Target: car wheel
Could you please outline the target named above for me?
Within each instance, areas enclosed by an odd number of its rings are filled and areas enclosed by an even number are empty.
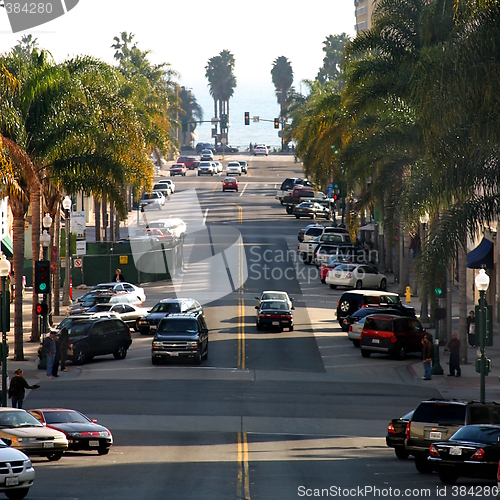
[[[256,327],[258,331],[261,331],[262,329],[262,327],[259,321],[256,321]]]
[[[441,469],[438,473],[440,480],[445,484],[454,484],[458,478],[457,474],[451,471],[441,471]]]
[[[200,172],[199,171],[197,175],[200,176]]]
[[[151,358],[152,364],[153,365],[158,365],[159,363],[159,359],[155,357],[153,357]]]
[[[397,353],[397,358],[401,360],[404,360],[406,356],[406,348],[405,344],[401,344],[398,348]]]
[[[299,215],[295,215],[296,219],[300,219],[300,216]]]
[[[126,357],[127,353],[127,348],[123,344],[119,346],[113,354],[114,358],[118,360],[124,359]]]
[[[349,301],[347,300],[342,300],[339,306],[340,307],[340,311],[346,315],[349,313],[351,307]]]
[[[415,464],[416,468],[420,473],[427,474],[432,472],[432,469],[429,464],[426,456],[422,456],[418,457],[415,457]]]
[[[58,453],[53,453],[49,455],[47,455],[48,460],[51,461],[57,461],[61,459],[63,455],[63,452],[56,452]]]
[[[380,283],[380,290],[385,291],[387,288],[387,282],[385,278],[383,278]]]
[[[409,452],[403,447],[396,447],[395,449],[395,453],[398,459],[399,459],[403,460],[408,458],[409,454]]]
[[[356,347],[360,347],[360,341],[358,340],[353,340],[352,343],[353,341],[353,346]]]
[[[86,355],[84,351],[80,348],[74,353],[73,360],[73,364],[77,365],[81,365],[85,363],[86,359]]]
[[[139,320],[136,320],[135,324],[134,329],[136,332],[140,332],[139,325]]]
[[[207,360],[208,358],[208,340],[207,342],[205,354],[202,357],[203,360]]]
[[[200,365],[202,361],[202,356],[201,349],[199,349],[195,358],[195,363],[198,365]]]
[[[326,284],[326,280],[325,279],[321,279],[321,283]]]
[[[106,448],[102,447],[98,449],[98,455],[107,455],[109,452],[110,451],[109,448]]]
[[[4,492],[6,496],[9,500],[21,500],[25,498],[28,494],[29,492],[29,488],[24,488],[20,489],[13,490],[7,491],[9,490],[5,491]]]
[[[362,289],[362,281],[360,280],[358,280],[355,285],[355,288],[359,290]]]
[[[238,188],[236,188],[236,192],[238,192]]]
[[[284,203],[282,199],[280,201],[281,206],[282,205],[284,205]]]
[[[290,325],[289,331],[291,332],[295,331],[294,330],[293,324],[291,327]]]
[[[211,176],[213,176],[214,175],[212,171]]]
[[[225,189],[221,190],[224,192],[225,192]]]
[[[286,213],[290,215],[293,213],[293,207],[291,205],[287,205],[286,208]]]
[[[183,173],[183,176],[186,176],[186,173]]]
[[[361,349],[361,353],[362,357],[366,358],[370,357],[371,353],[370,351],[365,350]]]
[[[337,285],[331,284],[329,285],[331,289],[336,289],[337,287]]]

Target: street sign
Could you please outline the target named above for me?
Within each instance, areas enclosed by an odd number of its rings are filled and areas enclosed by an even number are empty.
[[[219,119],[217,118],[211,118],[211,124],[213,124],[213,125],[218,123],[219,121]]]
[[[82,259],[75,259],[74,262],[74,267],[77,268],[81,268],[82,266]]]
[[[225,145],[227,144],[227,140],[224,136],[221,140],[221,142],[224,146]]]
[[[255,123],[259,122],[260,118],[259,116],[253,116],[253,122],[255,122]]]
[[[86,255],[86,241],[84,240],[77,240],[76,243],[76,254],[80,256],[81,255]]]
[[[128,256],[126,255],[120,255],[119,258],[119,262],[121,265],[125,265],[128,264]]]

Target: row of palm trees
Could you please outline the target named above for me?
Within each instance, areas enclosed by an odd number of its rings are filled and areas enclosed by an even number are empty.
[[[37,47],[36,40],[26,36],[11,52],[0,55],[0,149],[1,195],[8,196],[13,215],[13,269],[16,290],[22,289],[24,257],[24,226],[29,207],[31,208],[33,261],[40,258],[40,229],[42,212],[50,213],[55,223],[51,229],[54,244],[58,249],[61,199],[66,194],[88,193],[98,200],[104,200],[124,218],[127,210],[125,191],[128,186],[138,193],[144,188],[151,189],[154,168],[148,154],[153,150],[166,155],[178,147],[171,133],[179,109],[178,86],[174,79],[176,75],[168,65],[153,65],[147,60],[148,53],[138,49],[136,44],[132,45],[133,36],[123,32],[115,41],[117,66],[113,67],[93,57],[77,57],[57,64],[48,52]],[[22,295],[16,293],[14,307],[14,359],[23,360]],[[36,314],[33,310],[32,341],[38,340]],[[59,281],[56,274],[54,296],[59,297]],[[54,312],[58,314],[59,301],[55,299]],[[38,300],[33,297],[33,309]]]
[[[351,211],[351,222],[368,207],[373,206],[381,214],[389,255],[398,232],[403,236],[419,231],[419,216],[429,213],[430,221],[419,264],[424,290],[432,292],[438,272],[452,263],[458,268],[461,306],[461,332],[465,332],[466,304],[465,280],[467,240],[474,240],[491,221],[497,220],[500,207],[499,128],[500,70],[500,5],[499,1],[380,0],[375,9],[372,28],[346,44],[339,81],[310,82],[308,98],[296,101],[292,111],[292,123],[287,133],[297,141],[297,153],[303,159],[305,172],[323,189],[332,180],[340,181],[347,193],[355,191],[360,193],[359,202]]]

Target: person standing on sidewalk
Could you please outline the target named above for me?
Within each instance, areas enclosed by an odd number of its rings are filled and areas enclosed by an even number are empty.
[[[45,338],[44,343],[43,341],[43,346],[45,350],[47,362],[47,373],[46,378],[50,379],[54,378],[52,374],[53,368],[56,352],[56,344],[55,337],[56,331],[51,329],[49,336]]]
[[[432,376],[431,370],[432,356],[432,337],[426,333],[422,340],[423,350],[422,348],[423,357],[424,377],[422,377],[422,380],[431,380]]]
[[[67,372],[66,361],[68,352],[69,344],[69,334],[68,329],[65,327],[60,331],[57,342],[58,340],[60,350],[61,368],[61,372]]]
[[[468,340],[469,344],[471,347],[475,347],[475,314],[473,310],[471,310],[469,315],[467,318],[467,326]]]
[[[459,377],[461,376],[460,359],[460,342],[457,337],[456,333],[452,332],[451,339],[447,346],[449,350],[450,354],[449,365],[449,372],[448,376],[454,376]]]
[[[15,375],[10,383],[9,392],[9,396],[12,400],[12,407],[22,409],[25,396],[25,389],[35,389],[39,387],[38,383],[32,386],[31,387],[23,376],[23,370],[19,368],[15,370]]]

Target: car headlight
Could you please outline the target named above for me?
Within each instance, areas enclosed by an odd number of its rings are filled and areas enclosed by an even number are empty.
[[[161,342],[157,342],[153,341],[152,346],[158,348],[156,347],[161,347],[162,345],[162,343]]]
[[[34,441],[37,439],[33,437],[23,437],[25,438],[19,437],[12,437],[11,440],[13,443],[16,442],[22,443],[23,442],[27,442]]]
[[[71,432],[73,433],[69,433],[68,436],[73,438],[77,437],[81,437],[81,433],[79,432]]]
[[[187,342],[187,346],[190,347],[196,347],[198,344],[198,342],[194,341],[189,341],[191,342]]]
[[[25,461],[24,459],[24,463],[25,469],[28,469],[32,468],[32,464],[30,459],[26,459]]]

